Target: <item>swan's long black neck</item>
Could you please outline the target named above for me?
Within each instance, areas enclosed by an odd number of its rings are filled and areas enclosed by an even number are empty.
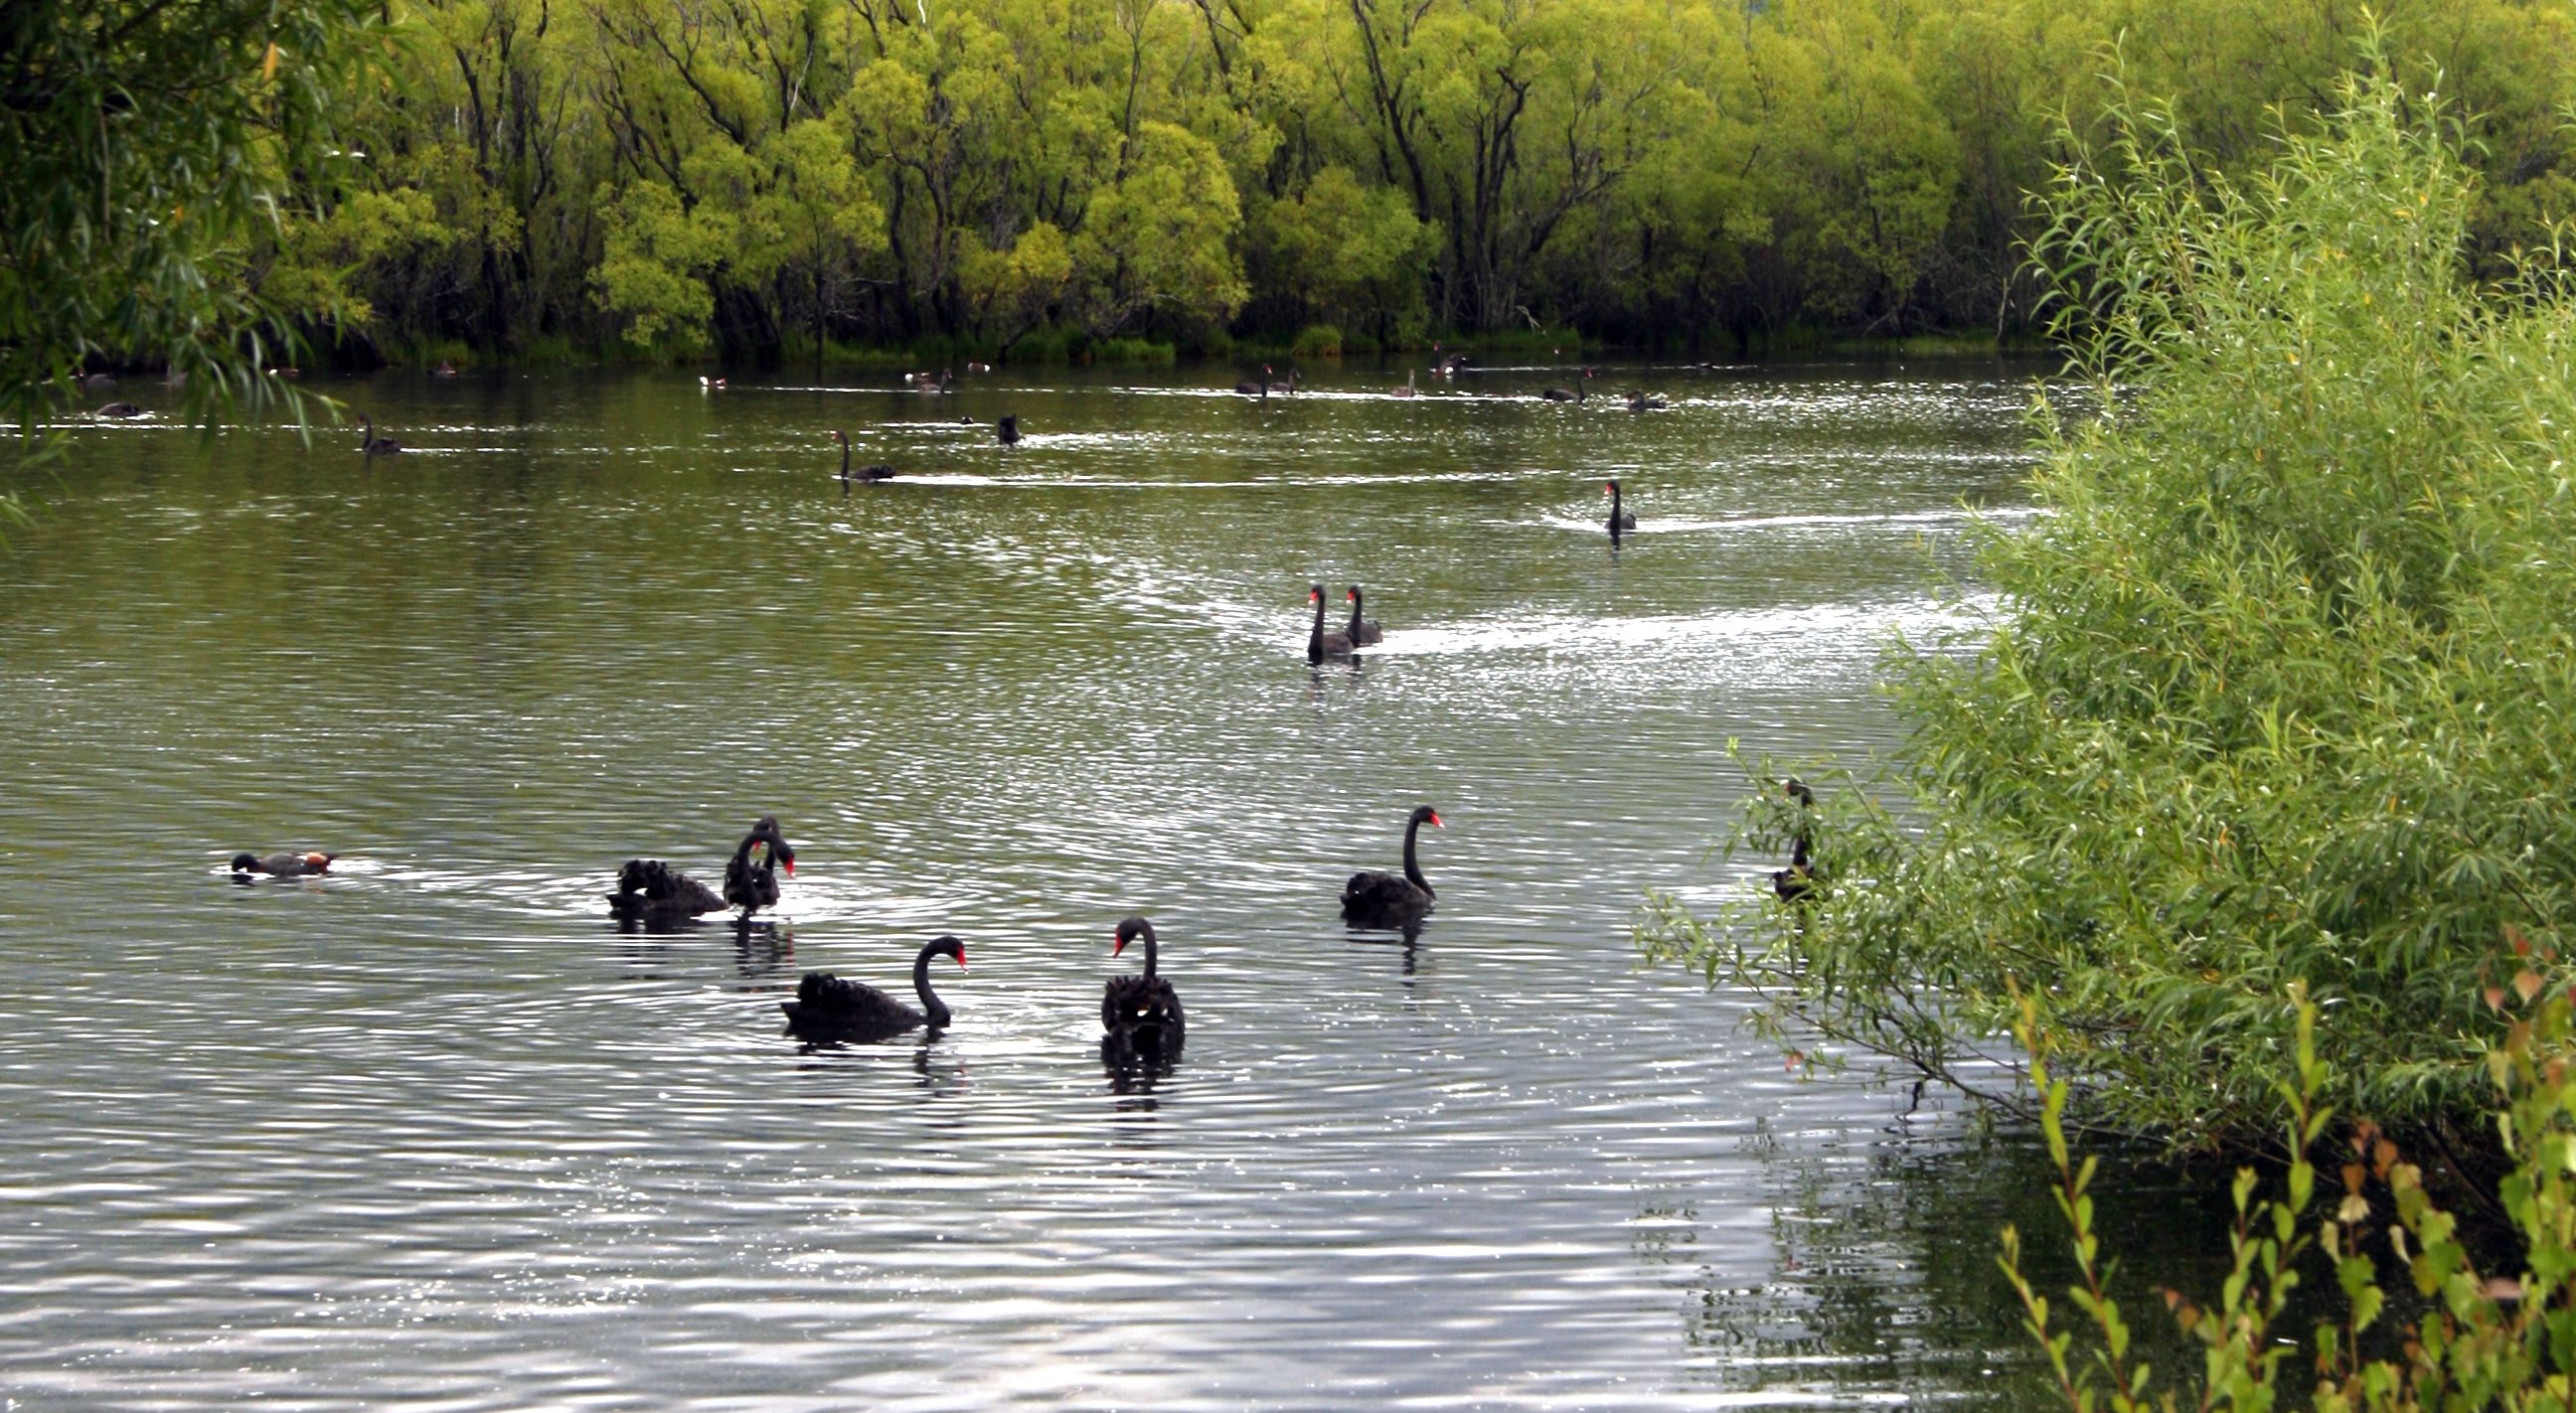
[[[1611,488],[1613,503],[1608,522],[1611,532],[1615,535],[1620,532],[1622,517],[1622,491],[1615,483]]]
[[[1139,931],[1138,938],[1142,942],[1144,958],[1144,978],[1149,981],[1156,979],[1158,956],[1155,933],[1149,924]]]
[[[843,456],[841,466],[840,477],[844,482],[848,481],[850,474],[851,448],[848,440],[842,439]]]
[[[1408,822],[1403,851],[1403,871],[1407,880],[1427,896],[1436,896],[1435,892],[1419,867],[1417,853],[1418,831],[1422,820],[1417,816]]]
[[[1320,662],[1323,655],[1324,624],[1326,611],[1321,594],[1316,594],[1315,599],[1315,613],[1314,626],[1310,637],[1309,654],[1310,662]]]
[[[1349,633],[1356,646],[1362,629],[1363,611],[1363,600],[1359,591],[1355,589],[1351,595],[1352,609],[1349,627]]]
[[[924,946],[918,954],[913,971],[914,986],[930,1028],[943,1028],[951,1022],[952,1014],[934,992],[929,979],[929,968],[932,957],[939,954],[939,944],[935,942]]]

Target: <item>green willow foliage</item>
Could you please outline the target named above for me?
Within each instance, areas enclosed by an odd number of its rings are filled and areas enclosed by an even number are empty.
[[[2505,1168],[2496,1203],[2522,1250],[2510,1274],[2482,1274],[2454,1216],[2434,1205],[2422,1170],[2370,1122],[2352,1125],[2333,1207],[2312,1219],[2330,1110],[2320,1103],[2330,1081],[2314,1041],[2315,1007],[2293,987],[2294,1042],[2279,1089],[2289,1162],[2276,1192],[2264,1195],[2252,1168],[2236,1173],[2230,1271],[2221,1288],[2199,1300],[2168,1288],[2163,1299],[2198,1356],[2198,1368],[2156,1369],[2133,1341],[2133,1327],[2108,1288],[2114,1260],[2101,1249],[2090,1189],[2096,1161],[2074,1162],[2065,1124],[2069,1088],[2046,1072],[2052,1041],[2027,1007],[2019,1029],[2044,1097],[2042,1125],[2057,1174],[2056,1203],[2067,1224],[2078,1278],[2065,1294],[2070,1320],[2023,1273],[2019,1232],[2004,1228],[2000,1263],[2071,1413],[2276,1408],[2311,1378],[2309,1404],[2321,1413],[2413,1413],[2417,1410],[2565,1410],[2576,1398],[2576,1089],[2565,1057],[2576,1038],[2576,1009],[2527,968],[2514,977],[2515,1018],[2484,1058],[2489,1125]],[[2342,1297],[2338,1313],[2316,1320],[2303,1342],[2285,1315],[2303,1274],[2329,1267]],[[2407,1277],[2417,1301],[2398,1337],[2382,1275]]]
[[[759,358],[841,342],[1009,348],[1031,334],[1219,344],[1228,333],[1328,326],[1354,345],[1546,326],[1639,343],[1755,340],[1802,328],[1884,333],[2026,325],[2035,293],[2018,278],[2022,193],[2045,180],[2055,111],[2094,123],[2101,47],[2126,31],[2140,83],[2194,95],[2180,122],[2223,169],[2258,158],[2270,105],[2312,106],[2365,14],[2353,0],[2322,0],[2287,13],[2237,0],[1134,0],[393,0],[400,82],[352,91],[343,116],[374,157],[366,189],[293,229],[266,275],[296,300],[343,299],[343,337],[391,357],[587,348]],[[2576,23],[2563,7],[2515,0],[2396,0],[2385,8],[2393,64],[2421,86],[2438,61],[2476,120],[2488,181],[2473,221],[2479,250],[2500,249],[2576,205],[2557,109],[2576,97]]]
[[[1990,532],[1981,562],[2001,601],[1974,653],[1899,655],[1892,692],[1912,734],[1893,783],[1916,817],[1900,823],[1851,789],[1829,791],[1814,832],[1824,900],[1705,926],[1664,902],[1645,945],[1761,988],[1783,1034],[1804,1027],[1972,1085],[2025,991],[2089,1122],[2211,1145],[2270,1132],[2293,1026],[2278,996],[2303,981],[2318,1001],[2317,1045],[2351,1089],[2344,1107],[2395,1122],[2438,1122],[2474,1109],[2496,1024],[2480,1001],[2500,938],[2558,938],[2576,916],[2576,487],[2576,298],[2543,278],[2482,294],[2462,273],[2473,188],[2424,97],[2384,77],[2339,79],[2326,121],[2287,132],[2267,169],[2233,180],[2191,157],[2171,110],[2119,100],[2113,140],[2060,168],[2037,247],[2098,400],[2079,417],[2040,411],[2042,519],[2025,533]],[[1798,825],[1778,798],[1756,801],[1744,838],[1768,849]]]
[[[183,397],[192,416],[266,404],[284,391],[262,371],[292,346],[294,321],[332,313],[327,301],[280,299],[263,276],[263,259],[347,164],[331,137],[331,118],[368,71],[355,60],[377,8],[357,0],[209,0],[183,5],[133,0],[26,0],[0,8],[0,167],[9,181],[0,227],[0,410],[27,438],[78,400],[85,364],[139,357],[188,376]]]

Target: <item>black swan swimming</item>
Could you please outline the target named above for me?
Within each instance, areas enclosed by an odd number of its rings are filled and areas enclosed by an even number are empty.
[[[1636,529],[1637,521],[1633,512],[1625,512],[1622,507],[1622,488],[1619,480],[1613,479],[1605,482],[1604,493],[1612,497],[1613,503],[1608,520],[1608,528],[1614,539],[1624,530]]]
[[[1265,364],[1263,368],[1263,379],[1245,379],[1238,382],[1234,390],[1237,394],[1267,398],[1269,391],[1269,386],[1266,380],[1271,371],[1270,365]]]
[[[797,1000],[779,1003],[790,1030],[809,1039],[882,1040],[926,1025],[936,1033],[951,1024],[952,1013],[931,988],[928,972],[933,956],[952,957],[963,971],[967,967],[964,944],[954,935],[944,935],[922,946],[913,967],[913,986],[922,1006],[916,1010],[877,988],[822,972],[807,972],[799,983]]]
[[[668,867],[660,860],[637,858],[628,860],[620,869],[617,892],[607,895],[612,915],[625,922],[640,922],[665,925],[687,921],[703,914],[720,911],[727,905],[724,899],[703,883]]]
[[[1353,644],[1348,634],[1337,631],[1327,631],[1324,625],[1325,609],[1324,593],[1321,584],[1310,585],[1310,602],[1314,605],[1315,617],[1308,648],[1309,664],[1319,663],[1329,658],[1347,658],[1353,655]]]
[[[1792,838],[1793,852],[1790,867],[1772,872],[1775,893],[1783,902],[1795,904],[1807,901],[1817,895],[1820,883],[1809,858],[1810,820],[1808,814],[1814,803],[1813,793],[1799,778],[1791,777],[1784,783],[1783,794],[1798,805],[1798,818]]]
[[[1000,443],[1005,446],[1014,445],[1021,440],[1021,435],[1015,415],[1002,417],[997,424],[997,435]]]
[[[1182,1006],[1172,985],[1157,974],[1158,954],[1155,930],[1145,917],[1132,916],[1119,922],[1114,935],[1113,956],[1121,955],[1130,941],[1142,940],[1145,967],[1141,976],[1119,976],[1109,979],[1104,988],[1102,1019],[1107,1039],[1104,1049],[1125,1051],[1142,1059],[1167,1061],[1176,1057],[1184,1041],[1185,1021]]]
[[[833,438],[840,443],[842,450],[841,466],[838,476],[846,496],[854,482],[877,482],[891,479],[896,473],[891,465],[876,465],[858,468],[854,471],[851,464],[851,445],[844,432],[836,429],[832,433]]]
[[[1789,868],[1773,871],[1771,876],[1776,896],[1785,903],[1796,904],[1806,902],[1815,896],[1819,885],[1810,861],[1807,837],[1802,833],[1793,839],[1793,855]]]
[[[1667,400],[1659,395],[1651,395],[1641,390],[1631,392],[1627,404],[1630,411],[1664,410],[1668,405]]]
[[[1541,397],[1553,401],[1583,403],[1588,395],[1588,382],[1594,375],[1594,371],[1588,367],[1581,370],[1580,377],[1575,388],[1549,387],[1543,390]]]
[[[1267,383],[1267,391],[1292,396],[1296,391],[1299,378],[1298,371],[1293,365],[1283,382]],[[1270,371],[1269,365],[1265,365],[1265,375]]]
[[[379,437],[374,434],[372,420],[362,414],[362,455],[368,458],[401,453],[404,449],[397,441],[388,437]]]
[[[145,409],[131,402],[117,401],[105,404],[95,411],[95,417],[107,419],[130,419],[145,416]]]
[[[292,877],[326,873],[337,854],[314,852],[276,852],[263,857],[244,852],[236,855],[231,861],[231,871],[238,875],[264,873],[285,877]]]
[[[1357,926],[1398,927],[1418,920],[1434,906],[1435,892],[1419,868],[1417,857],[1417,831],[1424,822],[1445,828],[1433,807],[1424,804],[1412,810],[1405,833],[1402,876],[1376,871],[1355,873],[1346,883],[1341,900],[1345,921]]]
[[[1358,585],[1348,586],[1346,597],[1353,610],[1345,633],[1353,646],[1377,645],[1383,641],[1382,626],[1376,621],[1363,619],[1363,591]]]
[[[777,877],[781,869],[792,878],[796,854],[781,833],[775,816],[761,818],[741,841],[724,874],[723,902],[742,909],[744,917],[762,907],[775,905],[781,897]],[[756,864],[752,857],[755,846],[763,846],[762,856]]]

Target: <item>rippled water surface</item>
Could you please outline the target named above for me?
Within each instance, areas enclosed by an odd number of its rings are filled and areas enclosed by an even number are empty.
[[[0,1386],[17,1407],[854,1407],[1651,1407],[2013,1396],[2019,1340],[1989,1278],[1994,1225],[2038,1195],[2031,1152],[1863,1084],[1800,1081],[1692,976],[1634,969],[1628,924],[1650,884],[1705,903],[1757,883],[1774,861],[1706,856],[1744,788],[1724,745],[1789,755],[1887,742],[1872,661],[1889,634],[1958,622],[1970,508],[2020,516],[2028,369],[1976,364],[1607,373],[1671,397],[1661,413],[1529,398],[1570,369],[1500,371],[1408,401],[1357,369],[1265,403],[1227,394],[1233,370],[1002,372],[935,399],[872,378],[747,380],[710,395],[673,373],[310,381],[412,448],[368,466],[352,432],[191,435],[151,425],[82,429],[44,522],[0,568],[0,947],[11,976],[0,1034]],[[653,854],[707,878],[758,814],[779,815],[799,861],[774,920],[621,935],[600,900],[622,859]],[[935,972],[958,1022],[939,1037],[816,1050],[782,1034],[777,1003],[810,968],[901,986],[921,941],[963,936],[972,970]],[[1159,1081],[1105,1073],[1096,1042],[1114,922],[1150,913],[1192,1022],[1183,1062]],[[1392,867],[1414,803],[1442,811],[1421,852],[1441,902],[1418,938],[1345,931],[1334,898],[1354,867]],[[1362,584],[1387,639],[1355,666],[1306,664],[1307,584]],[[231,853],[341,850],[328,878],[230,882]],[[830,428],[904,475],[843,497]],[[1642,523],[1614,550],[1601,525],[1613,475]]]

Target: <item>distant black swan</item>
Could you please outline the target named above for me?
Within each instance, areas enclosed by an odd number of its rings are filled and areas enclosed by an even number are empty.
[[[726,900],[701,882],[670,868],[659,859],[629,859],[619,872],[617,892],[607,895],[612,915],[623,921],[665,925],[688,921],[700,915],[723,910]]]
[[[1381,625],[1376,621],[1363,619],[1363,591],[1358,585],[1348,586],[1346,597],[1353,608],[1346,633],[1353,646],[1369,646],[1381,643],[1383,636]]]
[[[368,458],[402,453],[404,449],[397,441],[388,437],[379,437],[374,434],[372,420],[362,414],[362,455]]]
[[[1771,876],[1776,895],[1782,902],[1794,904],[1803,903],[1816,895],[1818,883],[1810,862],[1807,839],[1801,835],[1793,839],[1793,855],[1789,868],[1773,871]]]
[[[776,905],[780,896],[777,874],[782,870],[792,878],[796,853],[784,839],[775,816],[761,818],[742,839],[727,867],[723,889],[723,902],[741,909],[745,917],[762,907]],[[756,846],[763,848],[761,858],[755,863],[752,856]]]
[[[997,425],[997,435],[1000,443],[1007,446],[1014,445],[1021,440],[1021,435],[1015,415],[1001,417]]]
[[[1583,403],[1588,395],[1588,382],[1594,375],[1594,370],[1588,367],[1581,370],[1580,377],[1575,388],[1550,387],[1543,390],[1541,397],[1553,401]]]
[[[1419,920],[1434,905],[1435,893],[1417,864],[1417,831],[1424,822],[1445,828],[1435,810],[1426,804],[1412,810],[1405,833],[1402,876],[1376,871],[1355,873],[1347,882],[1341,899],[1344,919],[1354,925],[1368,927],[1399,927]]]
[[[840,443],[842,450],[841,466],[838,476],[846,497],[853,482],[877,482],[892,478],[896,473],[891,465],[874,465],[853,470],[851,463],[851,444],[843,431],[835,429],[832,433],[833,438]]]
[[[315,852],[278,852],[262,857],[245,852],[237,855],[231,861],[230,870],[237,875],[260,873],[291,877],[325,873],[336,854]]]
[[[1612,497],[1613,503],[1608,520],[1609,532],[1615,540],[1623,530],[1634,530],[1637,524],[1634,513],[1624,511],[1622,504],[1622,488],[1619,480],[1613,479],[1605,482],[1604,493]]]
[[[920,948],[913,969],[913,985],[922,1007],[916,1010],[875,987],[822,972],[807,972],[800,981],[797,1000],[779,1003],[791,1031],[810,1039],[878,1040],[925,1026],[935,1032],[948,1027],[953,1015],[932,989],[928,973],[933,956],[951,956],[964,971],[967,957],[961,940],[945,934]]]
[[[1143,916],[1132,916],[1119,922],[1114,935],[1113,956],[1121,955],[1129,942],[1142,939],[1145,966],[1141,976],[1114,976],[1105,984],[1102,1008],[1106,1052],[1123,1051],[1143,1060],[1167,1062],[1178,1055],[1184,1040],[1185,1020],[1181,1003],[1169,981],[1157,976],[1158,952],[1154,928]]]
[[[1809,855],[1811,824],[1809,813],[1814,803],[1813,793],[1799,778],[1791,777],[1784,783],[1783,794],[1797,804],[1798,816],[1792,837],[1793,851],[1790,867],[1772,872],[1775,894],[1784,902],[1794,904],[1806,902],[1818,895],[1821,881],[1812,866]]]
[[[1323,587],[1319,584],[1310,586],[1310,599],[1315,611],[1314,624],[1309,643],[1308,654],[1310,664],[1319,663],[1329,658],[1339,659],[1353,656],[1353,644],[1348,634],[1337,631],[1328,632],[1324,627],[1325,607]]]

